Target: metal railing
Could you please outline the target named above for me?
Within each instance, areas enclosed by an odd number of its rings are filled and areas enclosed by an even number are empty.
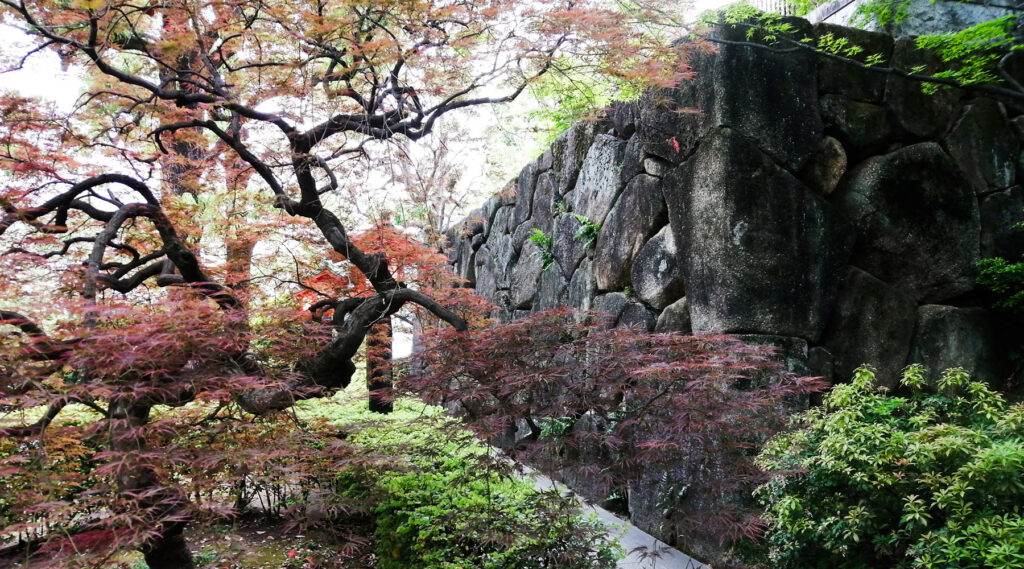
[[[849,5],[855,2],[857,0],[837,0],[819,6],[806,15],[805,18],[812,22],[820,22],[825,20]]]
[[[781,15],[794,15],[794,9],[788,1],[784,0],[752,0],[751,4],[758,9],[764,12],[768,12],[777,13]]]

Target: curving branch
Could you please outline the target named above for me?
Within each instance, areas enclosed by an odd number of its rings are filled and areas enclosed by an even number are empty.
[[[105,287],[116,291],[125,294],[139,287],[144,282],[152,277],[159,276],[163,269],[163,261],[159,261],[149,265],[138,271],[128,278],[118,278],[112,275],[101,275],[97,277],[98,282]]]
[[[109,173],[91,177],[73,185],[69,189],[38,206],[21,210],[11,207],[0,221],[0,236],[16,222],[34,223],[40,218],[51,213],[57,213],[53,224],[58,231],[63,231],[67,221],[68,210],[73,209],[81,210],[91,217],[108,222],[111,214],[98,209],[83,201],[76,199],[79,195],[99,186],[109,184],[118,184],[126,186],[140,195],[147,204],[156,205],[159,201],[144,183],[130,176],[113,173]]]
[[[4,428],[0,428],[0,438],[8,437],[15,438],[25,438],[40,435],[52,422],[59,414],[71,401],[67,398],[62,398],[50,404],[45,415],[34,423],[29,425],[16,426]]]
[[[356,307],[344,313],[338,336],[305,365],[305,370],[316,384],[331,388],[343,388],[347,386],[355,369],[351,362],[372,326],[377,322],[394,314],[409,302],[420,305],[460,332],[468,328],[467,322],[457,314],[430,297],[416,290],[405,288],[398,288],[364,299],[352,299],[361,301]],[[335,314],[335,324],[339,323]]]
[[[31,338],[33,342],[31,360],[53,361],[62,360],[70,354],[74,345],[79,340],[65,341],[56,341],[49,337],[42,328],[29,318],[17,312],[8,310],[0,310],[0,325],[10,325],[19,328],[23,333]]]

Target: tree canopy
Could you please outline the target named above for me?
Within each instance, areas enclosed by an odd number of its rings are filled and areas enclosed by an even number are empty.
[[[70,112],[8,93],[0,94],[0,262],[5,279],[0,286],[0,320],[4,325],[0,380],[5,410],[25,410],[23,422],[3,427],[4,438],[42,439],[64,409],[77,405],[95,410],[103,419],[81,431],[91,442],[102,438],[121,511],[146,512],[140,530],[124,540],[142,548],[151,567],[190,566],[181,531],[190,518],[186,493],[168,484],[167,450],[150,446],[166,439],[161,409],[198,401],[211,405],[212,417],[229,404],[259,416],[349,385],[356,368],[353,361],[371,329],[410,305],[455,330],[465,330],[481,312],[440,268],[439,257],[387,218],[361,219],[358,204],[385,190],[365,170],[393,150],[385,141],[415,142],[445,128],[444,117],[455,111],[510,101],[545,74],[601,73],[625,84],[673,84],[686,70],[657,30],[658,6],[565,0],[540,2],[436,0],[239,1],[0,0],[0,16],[35,42],[27,51],[0,45],[0,61],[8,68],[30,67],[37,52],[54,51],[65,64],[84,69],[84,90]],[[307,307],[293,296],[300,289],[315,295]]]

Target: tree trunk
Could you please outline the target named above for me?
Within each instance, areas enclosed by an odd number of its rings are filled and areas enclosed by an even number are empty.
[[[185,538],[183,534],[185,524],[173,524],[173,527],[165,529],[162,535],[142,551],[149,569],[193,569],[195,565]]]
[[[187,498],[178,490],[160,485],[152,466],[140,461],[120,471],[117,480],[118,488],[123,493],[139,496],[137,504],[140,510],[157,520],[187,506]],[[151,406],[128,396],[112,400],[109,407],[110,445],[113,450],[124,453],[142,452],[146,449],[146,440],[140,430],[148,421]],[[166,523],[158,521],[158,537],[142,546],[141,550],[150,569],[193,569],[195,565],[183,534],[185,523],[180,521]]]
[[[367,337],[366,350],[367,372],[367,384],[369,391],[369,409],[374,412],[385,414],[393,412],[393,369],[390,364],[392,356],[392,326],[390,317],[386,317],[374,325],[370,333]]]

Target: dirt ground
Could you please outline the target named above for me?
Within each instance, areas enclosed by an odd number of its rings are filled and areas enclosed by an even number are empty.
[[[188,539],[198,569],[371,569],[377,565],[368,536],[370,529],[368,525],[360,524],[343,530],[343,539],[334,533],[316,532],[301,533],[282,522],[271,522],[261,518],[237,520],[234,524],[207,527],[194,525],[188,532]],[[26,560],[23,553],[9,552],[8,556],[0,555],[0,568],[23,569],[44,569],[52,566],[52,561],[38,558]],[[104,564],[100,569],[146,569],[142,555],[136,552],[117,555]]]

